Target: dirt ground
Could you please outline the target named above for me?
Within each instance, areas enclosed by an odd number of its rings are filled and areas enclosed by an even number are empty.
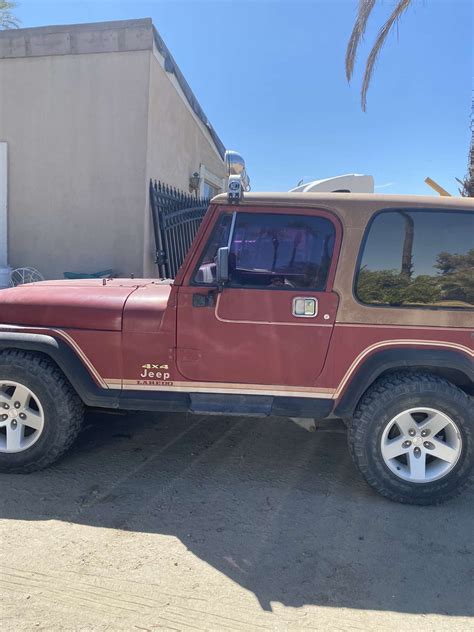
[[[0,475],[1,519],[0,629],[8,631],[39,630],[211,630],[215,631],[288,630],[474,630],[474,490],[441,507],[421,508],[394,504],[373,493],[359,477],[348,457],[344,427],[336,421],[311,434],[286,420],[135,414],[122,417],[91,414],[76,446],[58,465],[36,475]]]

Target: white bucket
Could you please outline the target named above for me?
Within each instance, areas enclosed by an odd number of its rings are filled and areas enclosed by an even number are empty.
[[[6,268],[0,268],[0,289],[4,289],[5,288],[10,287],[10,277],[12,270],[12,269],[8,267]]]

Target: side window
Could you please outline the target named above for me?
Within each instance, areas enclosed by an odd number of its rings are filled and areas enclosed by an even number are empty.
[[[370,226],[363,249],[355,285],[356,297],[365,304],[416,307],[472,308],[474,304],[474,212],[441,212],[417,210],[383,211],[376,215]]]
[[[231,287],[299,289],[325,290],[335,240],[335,228],[330,220],[316,216],[271,214],[238,213],[232,238],[229,263]]]
[[[194,276],[194,283],[201,285],[212,285],[216,283],[216,260],[218,248],[228,245],[232,220],[232,214],[228,213],[221,216],[214,229],[198,268]]]

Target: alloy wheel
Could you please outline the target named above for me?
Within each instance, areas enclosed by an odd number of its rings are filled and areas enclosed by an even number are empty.
[[[29,448],[39,440],[44,428],[44,411],[38,398],[28,387],[13,381],[0,381],[0,453],[14,453],[23,451]]]
[[[462,449],[462,439],[458,428],[454,421],[446,414],[438,410],[425,407],[418,407],[401,412],[388,423],[381,438],[381,453],[386,466],[399,478],[414,483],[429,483],[444,477],[454,468],[459,459]]]

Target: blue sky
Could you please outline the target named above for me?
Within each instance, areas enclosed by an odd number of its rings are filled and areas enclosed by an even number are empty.
[[[453,193],[458,193],[455,178],[465,176],[470,135],[469,123],[473,69],[473,0],[415,0],[382,51],[369,93],[367,114],[360,110],[359,93],[362,65],[378,29],[394,4],[393,0],[383,0],[372,16],[352,85],[347,84],[344,72],[344,55],[358,0],[298,0],[288,1],[250,0],[191,1],[59,0],[21,0],[16,12],[24,27],[146,17],[152,18],[226,147],[240,151],[246,159],[254,190],[288,190],[300,181],[353,172],[373,174],[380,193],[431,193],[423,181],[429,175]]]

